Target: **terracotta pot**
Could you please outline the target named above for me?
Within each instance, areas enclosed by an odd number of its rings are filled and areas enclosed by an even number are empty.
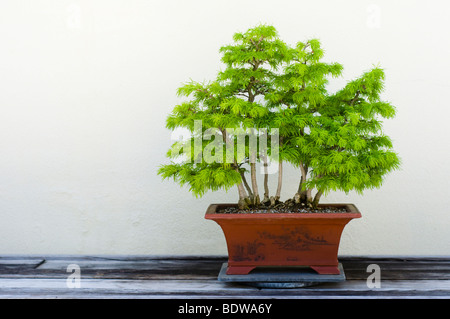
[[[228,250],[228,268],[226,274],[231,275],[247,274],[256,267],[263,267],[274,266],[278,267],[293,266],[309,266],[320,274],[339,274],[338,263],[338,251],[341,234],[346,224],[354,218],[360,218],[361,214],[353,204],[323,204],[318,207],[345,207],[348,213],[289,213],[219,214],[215,212],[226,207],[238,207],[233,204],[211,204],[207,210],[205,218],[213,220],[219,224],[224,233]]]

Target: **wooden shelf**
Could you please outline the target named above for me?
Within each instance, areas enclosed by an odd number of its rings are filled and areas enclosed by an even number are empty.
[[[227,257],[163,256],[37,256],[9,255],[0,257],[0,298],[114,298],[148,298],[169,299],[230,298],[234,299],[245,298],[307,299],[334,298],[417,298],[446,299],[450,298],[450,258],[446,257],[339,257],[345,271],[346,280],[342,282],[324,283],[314,286],[291,289],[261,289],[237,283],[222,282],[218,280],[218,274]],[[366,282],[371,272],[366,271],[371,263],[380,266],[380,288],[370,288]],[[67,267],[72,264],[80,266],[80,288],[68,288],[67,280],[71,272],[67,272]]]

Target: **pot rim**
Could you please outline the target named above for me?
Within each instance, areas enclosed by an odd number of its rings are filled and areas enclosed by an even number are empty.
[[[215,213],[218,208],[227,207],[237,207],[237,204],[223,203],[219,203],[217,204],[210,204],[206,212],[205,217],[207,219],[275,219],[289,218],[302,219],[335,219],[362,218],[361,214],[355,205],[350,203],[329,203],[319,204],[319,207],[345,207],[349,211],[345,213],[258,213],[248,214],[244,213],[236,214],[223,214]]]

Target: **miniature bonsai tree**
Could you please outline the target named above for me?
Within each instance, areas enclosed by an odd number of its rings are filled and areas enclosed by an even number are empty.
[[[158,173],[164,178],[172,178],[181,185],[188,185],[191,192],[196,196],[201,196],[208,191],[227,190],[236,185],[238,192],[238,205],[240,209],[279,205],[280,201],[284,163],[288,163],[299,169],[299,184],[288,201],[293,205],[317,208],[321,195],[334,190],[361,192],[365,189],[379,187],[387,173],[399,167],[399,159],[393,150],[391,140],[382,133],[382,118],[393,118],[396,109],[389,103],[381,100],[384,77],[383,69],[376,67],[346,85],[335,93],[327,92],[328,79],[341,76],[343,68],[341,64],[321,62],[324,54],[318,39],[298,43],[292,47],[281,41],[273,26],[260,25],[243,33],[235,33],[232,44],[220,48],[225,69],[217,74],[217,78],[205,83],[190,81],[178,89],[178,95],[189,99],[176,106],[167,118],[166,127],[173,130],[179,127],[188,129],[191,134],[186,140],[175,142],[167,153],[171,163],[160,166]],[[269,163],[278,162],[276,193],[270,197],[269,180]],[[257,180],[257,164],[263,167],[264,182],[262,200]],[[267,133],[273,133],[269,139]]]

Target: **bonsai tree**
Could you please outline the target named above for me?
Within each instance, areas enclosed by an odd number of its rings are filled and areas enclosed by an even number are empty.
[[[273,26],[260,25],[243,33],[236,33],[233,38],[234,42],[220,49],[225,67],[214,80],[202,83],[191,81],[178,88],[178,95],[188,99],[173,109],[166,122],[166,127],[171,130],[181,127],[190,130],[190,137],[174,143],[167,153],[171,163],[160,166],[158,173],[164,178],[172,178],[181,185],[188,185],[191,192],[198,197],[209,191],[227,190],[236,185],[238,192],[238,205],[240,209],[279,205],[283,179],[283,164],[288,163],[299,169],[299,183],[289,200],[289,204],[316,208],[322,195],[333,190],[361,192],[365,189],[379,187],[387,173],[399,167],[399,159],[392,149],[392,141],[382,133],[382,118],[393,118],[396,109],[389,103],[381,100],[381,93],[383,89],[384,71],[377,66],[333,93],[327,91],[328,79],[339,77],[343,69],[342,64],[322,62],[324,52],[319,41],[314,39],[291,46],[281,41]],[[277,177],[275,194],[271,196],[269,186],[269,169],[276,161]],[[261,191],[257,182],[257,164],[263,168],[264,182]]]

